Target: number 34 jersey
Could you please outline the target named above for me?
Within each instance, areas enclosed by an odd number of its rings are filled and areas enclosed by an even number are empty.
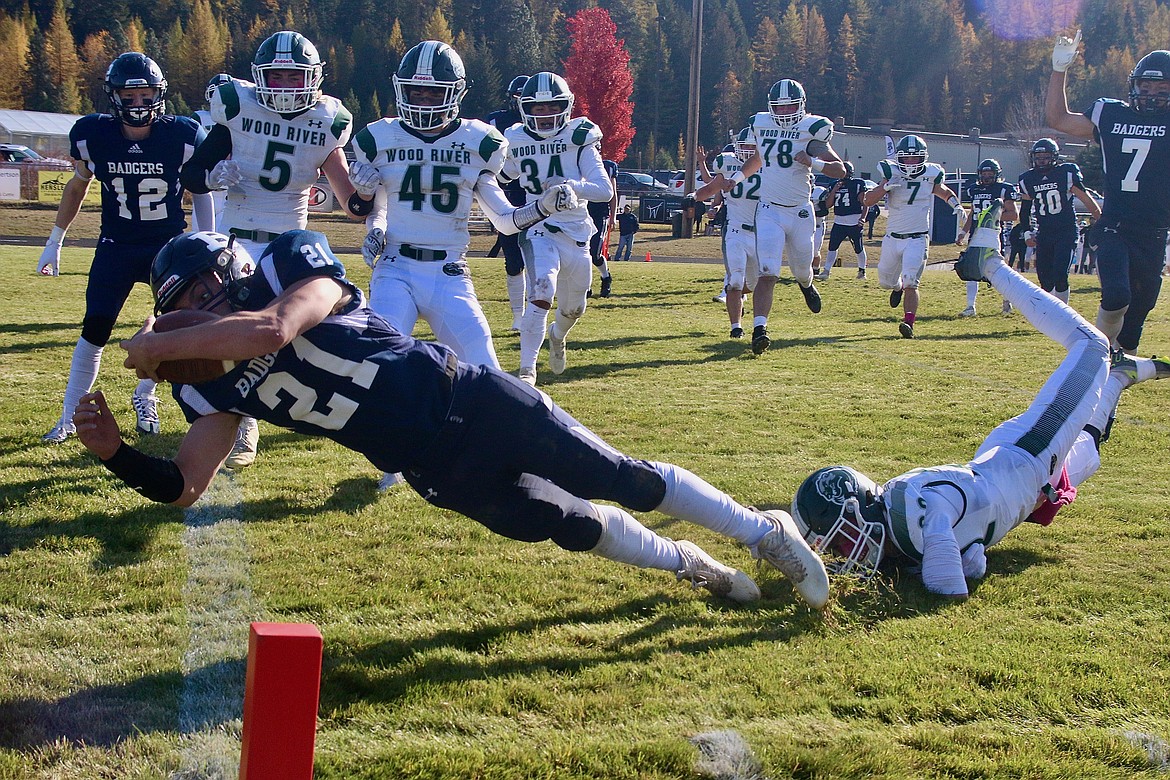
[[[179,169],[191,156],[205,134],[192,118],[165,115],[152,122],[149,137],[139,140],[128,139],[123,135],[121,121],[107,114],[90,114],[77,120],[70,132],[71,155],[84,162],[101,185],[102,237],[119,243],[134,244],[161,244],[183,231],[186,224],[182,204],[182,187],[179,180]]]
[[[306,227],[310,189],[319,179],[320,168],[331,153],[348,143],[352,129],[352,115],[336,98],[324,94],[312,108],[297,115],[281,115],[261,106],[256,98],[254,84],[234,79],[214,92],[210,106],[211,118],[230,129],[232,145],[231,159],[240,165],[242,180],[227,190],[223,215],[224,228],[255,229],[278,233]]]
[[[356,159],[374,165],[379,171],[387,202],[386,227],[387,247],[405,244],[462,255],[470,243],[468,221],[474,194],[480,176],[486,173],[494,180],[503,166],[508,144],[496,129],[478,120],[457,119],[436,136],[421,135],[396,118],[374,121],[356,134],[352,146]]]

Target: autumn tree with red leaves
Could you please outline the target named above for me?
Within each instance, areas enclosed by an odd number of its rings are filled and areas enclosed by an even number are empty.
[[[571,42],[563,73],[575,96],[574,116],[584,115],[600,127],[603,133],[602,148],[603,157],[619,163],[624,159],[635,132],[631,124],[634,104],[630,99],[633,89],[633,79],[629,69],[630,57],[624,46],[624,41],[616,38],[617,29],[608,12],[600,7],[577,12],[566,22]]]

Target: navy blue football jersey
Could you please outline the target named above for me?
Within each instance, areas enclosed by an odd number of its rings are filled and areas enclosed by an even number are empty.
[[[972,203],[972,214],[976,217],[989,207],[992,202],[997,199],[1004,201],[1014,201],[1016,197],[1015,188],[1007,182],[998,181],[990,184],[973,183],[967,187],[965,199]]]
[[[867,188],[863,179],[854,177],[844,181],[838,189],[834,198],[833,209],[836,216],[860,215],[864,209],[862,202],[862,197]]]
[[[78,119],[70,131],[71,153],[74,158],[85,162],[101,186],[101,237],[118,243],[137,244],[161,244],[186,229],[179,172],[205,134],[201,126],[192,118],[166,115],[153,120],[149,137],[139,140],[128,139],[122,134],[122,121],[108,114],[91,114]]]
[[[1024,172],[1019,179],[1019,193],[1032,199],[1031,219],[1038,231],[1057,231],[1076,232],[1077,228],[1071,187],[1075,185],[1081,189],[1085,187],[1079,167],[1075,163],[1062,162],[1044,171],[1033,169]]]
[[[442,345],[418,341],[399,332],[366,306],[362,292],[346,279],[344,267],[332,251],[324,235],[314,231],[288,231],[269,244],[248,281],[243,299],[246,310],[261,310],[286,289],[304,278],[322,276],[336,280],[354,296],[350,303],[276,352],[241,363],[221,378],[197,385],[174,385],[173,393],[188,421],[220,411],[248,415],[304,434],[325,437],[366,456],[379,470],[394,472],[409,467],[442,425],[450,405],[452,381],[459,368],[453,353]]]
[[[1166,185],[1170,172],[1170,114],[1148,115],[1136,112],[1123,102],[1101,98],[1085,114],[1095,125],[1095,136],[1102,149],[1105,180],[1103,214],[1127,223],[1157,229],[1170,228],[1170,188]]]

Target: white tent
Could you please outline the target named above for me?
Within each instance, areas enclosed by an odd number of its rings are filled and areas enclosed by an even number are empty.
[[[49,113],[45,112],[5,109],[0,109],[0,142],[26,145],[46,156],[64,158],[69,158],[69,131],[80,115]]]

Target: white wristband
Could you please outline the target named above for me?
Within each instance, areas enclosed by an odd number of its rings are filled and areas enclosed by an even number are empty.
[[[739,184],[744,181],[746,177],[742,170],[738,170],[733,173],[729,180],[733,185]]]
[[[66,234],[66,230],[58,226],[53,226],[45,246],[54,245],[60,246],[61,245]]]
[[[817,172],[822,172],[825,166],[826,162],[816,157],[812,157],[810,162],[809,167],[813,170]]]

